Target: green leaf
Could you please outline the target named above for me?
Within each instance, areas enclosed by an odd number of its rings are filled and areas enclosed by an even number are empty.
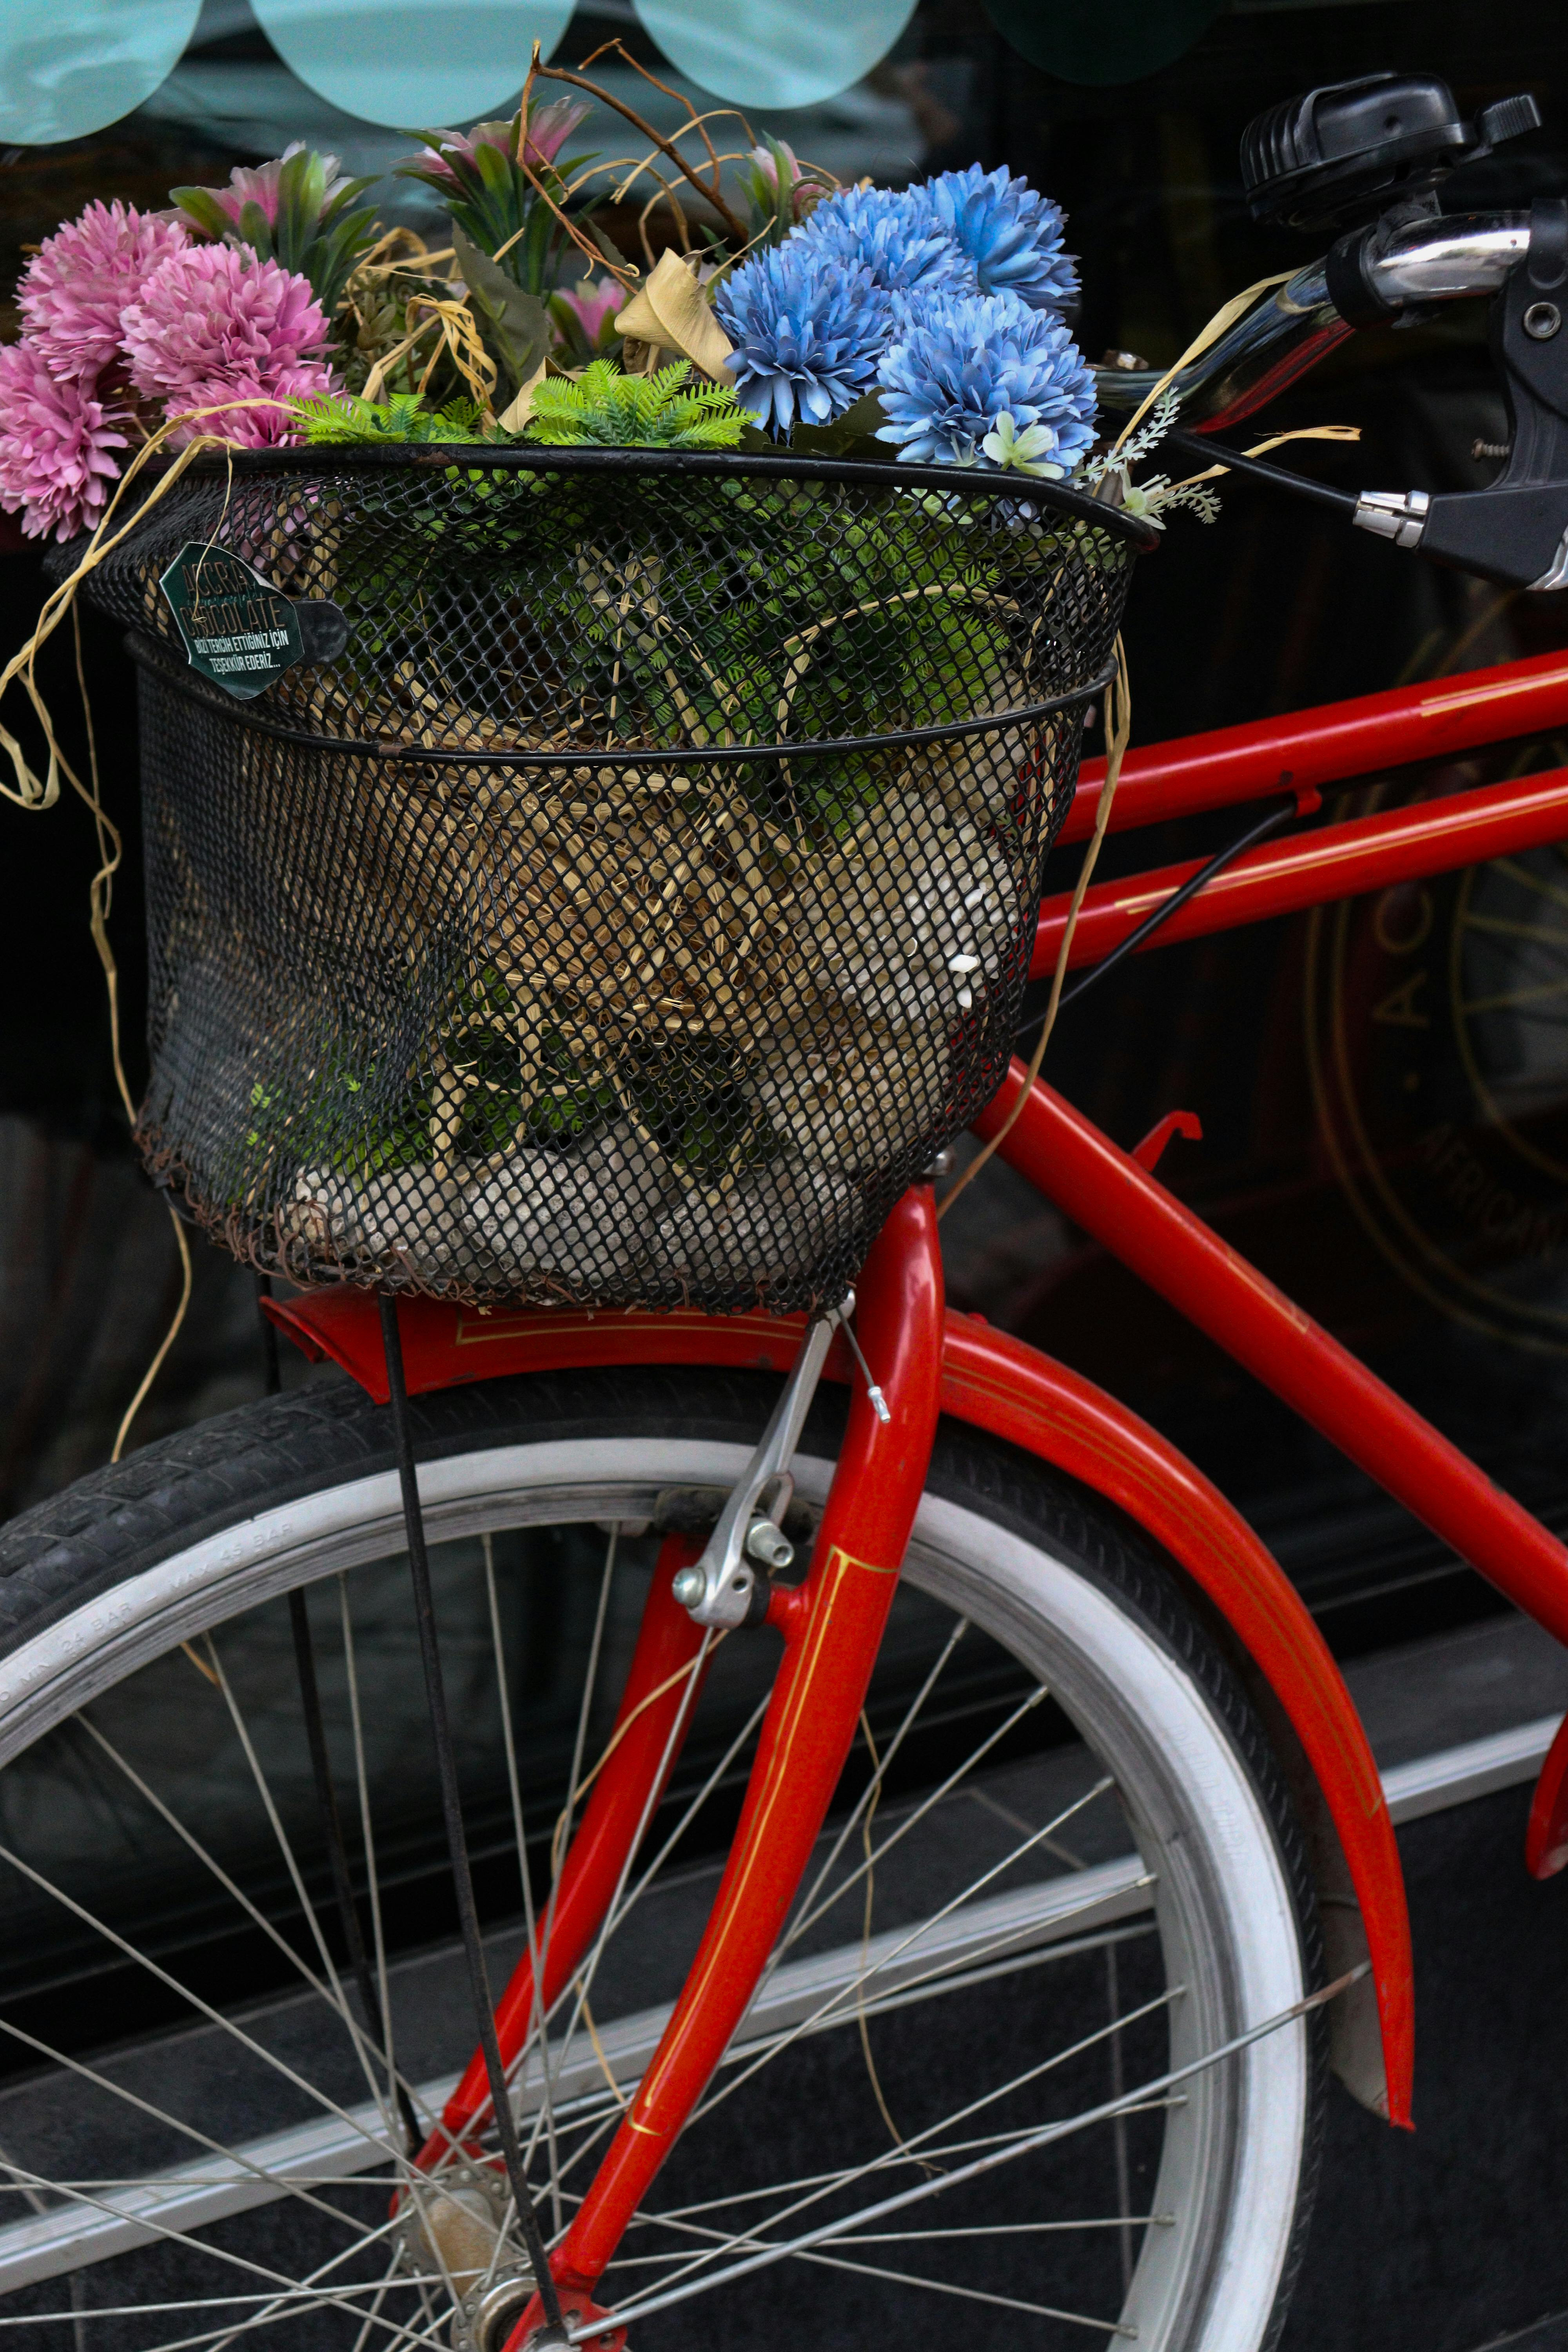
[[[469,400],[457,400],[439,411],[426,411],[417,394],[394,394],[385,404],[371,404],[347,392],[323,394],[292,403],[292,413],[304,428],[309,446],[347,446],[388,443],[468,443],[484,440],[478,407]]]
[[[170,192],[171,202],[204,234],[216,239],[225,238],[233,229],[234,224],[226,211],[217,203],[215,191],[203,187],[192,185],[173,188]]]
[[[888,421],[877,394],[866,394],[837,418],[825,425],[816,426],[797,422],[790,436],[789,447],[805,454],[892,463],[895,454],[890,445],[875,438],[879,427]]]
[[[274,257],[274,246],[272,226],[259,205],[252,199],[243,203],[235,226],[239,236],[264,259]],[[285,266],[291,268],[295,266],[292,258],[279,254]]]
[[[493,260],[482,253],[454,222],[453,236],[456,257],[472,305],[493,341],[497,353],[512,378],[513,391],[529,382],[549,350],[553,337],[548,308],[539,297],[522,290]],[[481,147],[480,154],[499,152]]]
[[[649,377],[626,374],[609,360],[597,360],[585,368],[579,378],[548,378],[536,388],[532,413],[524,429],[529,439],[563,446],[647,446],[691,449],[734,448],[747,421],[729,386],[689,383],[690,363],[682,360]]]

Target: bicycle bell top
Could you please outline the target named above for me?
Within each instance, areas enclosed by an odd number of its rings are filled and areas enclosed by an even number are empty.
[[[1307,230],[1371,217],[1393,200],[1425,197],[1455,166],[1487,155],[1498,145],[1541,126],[1537,102],[1529,93],[1506,98],[1482,109],[1473,123],[1463,119],[1447,83],[1431,74],[1399,75],[1387,71],[1315,89],[1274,106],[1253,119],[1243,132],[1240,153],[1243,185],[1254,217]]]

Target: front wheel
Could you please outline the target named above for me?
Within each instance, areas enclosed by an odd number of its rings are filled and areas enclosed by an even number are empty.
[[[629,2322],[635,2352],[806,2342],[1003,2347],[1131,2342],[1163,2352],[1258,2352],[1281,2324],[1310,2202],[1322,2078],[1315,2021],[1290,2013],[1319,1979],[1316,1930],[1300,1836],[1258,1718],[1169,1574],[1112,1513],[1019,1453],[944,1423],[858,1743],[792,1915],[749,2014],[597,2295]],[[270,2340],[336,2352],[432,2343],[500,2352],[529,2284],[487,2145],[435,2184],[410,2175],[397,2085],[426,2126],[472,2051],[410,1614],[388,1415],[343,1381],[224,1416],[88,1480],[0,1531],[0,1800],[11,1928],[0,1986],[14,2080],[0,2091],[0,2316],[31,2315],[63,2352],[89,2311],[105,2352]],[[489,1961],[497,1990],[522,1948],[524,1903],[546,1925],[551,1854],[603,1748],[665,1514],[737,1480],[778,1389],[766,1375],[643,1369],[531,1375],[416,1399],[412,1409]],[[680,1763],[605,1927],[516,2074],[517,2109],[548,2235],[565,2230],[670,2009],[714,1889],[778,1648],[766,1630],[731,1634],[716,1652]],[[300,1711],[287,1595],[307,1590],[331,1760],[384,2032],[378,2042],[345,1959]],[[810,1418],[795,1476],[808,1510],[826,1496],[843,1407],[825,1396]]]

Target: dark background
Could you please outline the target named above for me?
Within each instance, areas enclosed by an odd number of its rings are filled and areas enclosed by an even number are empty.
[[[1173,1144],[1161,1171],[1176,1192],[1550,1522],[1568,1529],[1562,1427],[1568,1369],[1568,862],[1554,849],[1405,892],[1142,958],[1062,1019],[1047,1075],[1125,1145],[1177,1106],[1201,1114],[1204,1141]],[[1057,75],[1021,56],[1046,13],[1034,0],[926,0],[868,89],[908,124],[906,176],[975,160],[1021,172],[1064,204],[1085,281],[1080,341],[1168,363],[1229,293],[1310,257],[1309,242],[1257,229],[1240,200],[1237,142],[1249,116],[1295,89],[1386,66],[1445,73],[1468,111],[1521,89],[1535,93],[1548,127],[1515,151],[1519,196],[1568,185],[1552,149],[1568,146],[1568,50],[1560,0],[1459,5],[1052,5]],[[1518,1865],[1523,1801],[1513,1791],[1406,1830],[1423,2029],[1414,2146],[1335,2097],[1319,2220],[1287,2342],[1468,2347],[1567,2303],[1560,2134],[1541,2087],[1562,2078],[1561,1887],[1532,1888]],[[52,812],[0,814],[0,1517],[99,1465],[179,1295],[167,1213],[135,1166],[112,1080],[102,978],[86,930],[92,827],[69,796]],[[1499,1605],[1478,1580],[1021,1182],[994,1164],[950,1223],[950,1295],[1106,1382],[1195,1456],[1273,1545],[1342,1655],[1441,1629]],[[1127,633],[1138,744],[1568,645],[1566,600],[1515,595],[1444,573],[1304,509],[1235,488],[1212,529],[1179,518],[1136,583]],[[1471,446],[1504,432],[1479,308],[1458,305],[1436,326],[1357,336],[1277,415],[1278,424],[1354,423],[1359,447],[1303,446],[1289,461],[1349,485],[1456,488],[1487,478]],[[90,141],[0,159],[0,295],[33,242],[95,194],[161,205],[170,185],[262,159],[211,121],[145,110]],[[193,1308],[136,1431],[142,1441],[260,1392],[263,1368],[249,1278],[197,1238]],[[127,840],[112,912],[132,1088],[140,1085],[142,978],[132,674],[110,630],[84,614],[83,646],[108,803]],[[1439,768],[1360,780],[1330,816],[1568,761],[1568,742],[1509,743]],[[192,57],[242,79],[281,70],[240,0],[208,5]],[[1257,813],[1231,814],[1110,842],[1105,874],[1209,851]],[[40,555],[11,528],[0,543],[0,644],[20,644],[40,599]],[[559,54],[572,59],[615,32],[658,63],[624,11],[582,13]],[[39,668],[73,751],[72,646],[57,640]],[[1470,200],[1504,200],[1486,166]]]
[[[1563,1021],[1568,1003],[1568,874],[1555,850],[1386,904],[1372,901],[1143,958],[1064,1019],[1049,1059],[1054,1080],[1125,1144],[1176,1105],[1200,1112],[1205,1140],[1173,1145],[1163,1170],[1178,1192],[1549,1519],[1568,1505],[1555,1431],[1568,1337]],[[1084,280],[1080,341],[1168,362],[1231,291],[1310,256],[1309,240],[1254,226],[1240,198],[1237,142],[1250,115],[1295,89],[1387,65],[1441,70],[1468,109],[1528,88],[1548,125],[1512,151],[1454,184],[1454,207],[1568,185],[1552,144],[1568,134],[1568,62],[1557,0],[1515,0],[1483,13],[1456,5],[1253,6],[1217,16],[1173,5],[1052,12],[1054,51],[1081,79],[1045,72],[962,0],[927,0],[867,88],[905,127],[905,175],[973,160],[1021,171],[1064,203]],[[84,810],[68,803],[47,814],[0,813],[0,1511],[16,1510],[100,1460],[177,1298],[179,1271],[164,1211],[132,1165],[110,1075],[102,982],[85,927],[92,835]],[[1274,1542],[1342,1651],[1406,1634],[1492,1605],[1477,1581],[1005,1171],[989,1170],[952,1223],[952,1294],[1106,1381],[1195,1454]],[[1128,629],[1136,743],[1458,671],[1563,643],[1563,603],[1468,583],[1268,493],[1231,488],[1214,527],[1179,517],[1136,583]],[[1300,445],[1291,461],[1347,483],[1443,488],[1486,478],[1471,446],[1504,433],[1478,304],[1422,328],[1358,335],[1270,421],[1358,425],[1359,447]],[[12,152],[0,171],[0,268],[92,194],[158,202],[170,184],[253,159],[216,122],[142,111],[71,148]],[[195,1298],[180,1339],[136,1428],[141,1441],[255,1392],[262,1374],[247,1280],[197,1239]],[[127,838],[113,913],[132,1086],[139,1084],[142,976],[132,677],[110,631],[88,614],[83,640],[109,803]],[[1358,807],[1558,762],[1562,746],[1535,742],[1365,782]],[[210,0],[191,56],[242,83],[281,71],[240,0]],[[1106,874],[1216,846],[1241,821],[1234,812],[1110,842]],[[39,555],[13,529],[0,568],[4,637],[18,643],[39,598]],[[572,58],[613,32],[659,62],[626,10],[580,15],[559,53]],[[63,632],[41,665],[58,710],[71,710],[71,650]],[[1032,47],[1042,17],[997,3],[999,18]],[[1421,931],[1422,950],[1406,963],[1385,946]]]

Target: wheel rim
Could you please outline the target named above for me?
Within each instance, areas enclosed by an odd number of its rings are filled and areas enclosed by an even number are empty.
[[[795,1929],[741,2041],[744,2053],[723,2069],[653,2200],[639,2251],[631,2239],[600,2300],[647,2314],[634,2339],[639,2347],[675,2341],[689,2307],[660,2303],[677,2289],[694,2295],[714,2273],[734,2272],[760,2241],[835,2221],[842,2210],[864,2211],[919,2174],[887,2137],[888,2100],[878,2084],[879,2147],[868,2139],[830,2193],[803,2168],[783,2167],[763,2195],[731,2193],[717,2223],[712,2196],[691,2193],[703,2137],[721,2110],[776,2095],[790,2063],[837,2043],[839,2067],[856,2066],[868,2089],[865,2046],[904,2031],[898,2019],[974,2016],[976,2002],[1012,2002],[1026,1981],[1098,1966],[1121,2020],[1096,2032],[1093,2044],[1111,2091],[1130,2101],[1133,2112],[1085,2132],[1109,2141],[1118,2196],[1108,2211],[1017,2215],[994,2185],[975,2210],[972,2189],[932,2185],[927,2197],[883,2227],[864,2223],[794,2258],[771,2282],[831,2267],[849,2291],[891,2296],[900,2314],[916,2301],[938,2305],[944,2327],[959,2315],[951,2296],[963,2296],[967,2325],[1001,2343],[1025,2312],[1063,2342],[1083,2342],[1087,2326],[1111,2340],[1241,2351],[1265,2333],[1288,2243],[1305,2098],[1304,2036],[1299,2021],[1267,2036],[1241,2055],[1197,2072],[1140,2114],[1137,2090],[1288,2010],[1302,1992],[1289,1899],[1260,1807],[1244,1773],[1165,1648],[1098,1585],[957,1502],[926,1497],[905,1582],[951,1625],[964,1621],[1047,1684],[1070,1717],[1094,1727],[1098,1760],[1081,1759],[1065,1782],[1058,1761],[1057,1813],[1017,1812],[1020,1781],[1006,1782],[1006,1730],[954,1783],[967,1802],[977,1788],[998,1821],[1011,1811],[1028,1852],[998,1869],[1006,1844],[970,1855],[968,1881],[929,1889],[941,1896],[913,1924],[946,1908],[945,1917],[911,1939],[911,1919],[900,1914],[899,1871],[952,1814],[954,1792],[930,1805],[916,1787],[895,1804],[887,1757],[870,1837],[879,1909],[868,1926],[863,1917],[865,1812],[829,1823],[820,1853],[839,1847],[816,1898],[837,1895],[837,1916],[852,1924],[836,1941],[827,1912]],[[50,1727],[58,1748],[65,1710],[87,1705],[89,1740],[127,1801],[156,1811],[161,1792],[94,1716],[121,1707],[156,1659],[167,1673],[174,1643],[228,1624],[203,1661],[228,1689],[196,1693],[205,1706],[223,1701],[237,1748],[250,1747],[256,1789],[271,1788],[277,1759],[263,1753],[229,1664],[240,1629],[231,1622],[243,1599],[252,1624],[262,1602],[307,1580],[322,1585],[340,1613],[346,1661],[354,1653],[356,1607],[373,1580],[363,1574],[396,1550],[398,1531],[395,1482],[389,1475],[346,1483],[199,1543],[83,1608],[0,1664],[0,1768],[19,1765]],[[354,2172],[355,2189],[335,2188],[377,2133],[376,2099],[386,2088],[374,2053],[356,2052],[364,2081],[359,2099],[326,2099],[308,2067],[295,2070],[293,2095],[316,2101],[314,2119],[222,2143],[230,2170],[223,2179],[219,2149],[191,2147],[180,2167],[164,2160],[140,2175],[115,2171],[111,2185],[68,2189],[16,2139],[16,2103],[0,2099],[0,2151],[10,2169],[13,2208],[31,2192],[47,2210],[0,2230],[0,2286],[31,2275],[23,2297],[34,2310],[66,2310],[58,2287],[71,2277],[78,2298],[102,2311],[98,2287],[157,2251],[180,2276],[201,2265],[183,2240],[201,2230],[204,2248],[237,2226],[234,2217],[278,2200],[279,2172],[292,2168],[289,2208],[311,2214],[311,2224],[366,2231],[360,2254],[386,2267],[385,2189],[395,2171],[379,2148],[380,2172]],[[463,1545],[480,1554],[469,1570],[484,1584],[503,1690],[510,1669],[497,1607],[493,1537],[503,1531],[610,1521],[627,1528],[650,1516],[660,1489],[672,1485],[724,1486],[740,1472],[743,1446],[659,1439],[594,1439],[500,1448],[451,1458],[422,1471],[431,1537],[450,1563]],[[269,2265],[275,2275],[241,2278],[237,2263],[206,2254],[208,2280],[165,2298],[184,2307],[161,2315],[136,2309],[133,2295],[107,2306],[128,2316],[99,2323],[92,2343],[108,2342],[107,2328],[139,2347],[235,2341],[286,2317],[324,2344],[450,2340],[455,2294],[450,2276],[411,2284],[401,2275],[363,2293],[345,2263],[314,2279]],[[616,2114],[603,2075],[605,2065],[624,2088],[650,2048],[662,2002],[630,2004],[612,1991],[602,2017],[595,1994],[552,2024],[561,2074],[550,2103],[523,2095],[523,2114],[536,2164],[555,2139],[552,2182],[565,2217]],[[996,2090],[1001,2076],[971,2086],[980,2104],[965,2125],[963,2097],[937,2116],[891,2119],[918,2156],[952,2172],[974,2157],[958,2139],[979,2137],[1002,2116],[1016,2139],[1025,2128]],[[1106,1851],[1102,1824],[1089,1859],[1042,1874],[1038,1855],[1072,1840],[1118,1802],[1109,1788],[1086,1800],[1086,1790],[1114,1779],[1143,1853]],[[344,1783],[345,1809],[374,1830],[361,1665],[354,1777]],[[345,1977],[322,1934],[313,1932],[315,1999],[353,2014]],[[1045,2290],[1050,2275],[1082,2276],[1090,2267],[1110,2284],[1089,2310]],[[1159,1948],[1163,1981],[1139,2021],[1128,1984],[1151,1943]],[[702,2324],[727,2340],[720,2306],[743,2307],[757,2289],[734,2283],[727,2294],[704,2294]],[[901,1734],[893,1716],[895,1758],[941,1708],[941,1672]],[[827,1465],[805,1459],[798,1466],[801,1495],[818,1503],[826,1490]],[[1014,2292],[1021,2269],[992,2259],[1026,2245],[1034,2261],[1035,2294]],[[156,2058],[143,2060],[142,2089],[121,2083],[113,2095],[121,2107],[155,2078]],[[244,2020],[226,2016],[202,2030],[256,2041]],[[479,2287],[503,2285],[511,2253],[503,2244]],[[387,1956],[378,1916],[375,1937],[384,1986],[405,1964]],[[596,1962],[595,1981],[613,1989],[612,1937]],[[276,2053],[243,2062],[281,2080]],[[434,2077],[412,2065],[416,2089],[429,2105]],[[1037,2087],[1071,2070],[1065,2058],[1034,2076]],[[1169,2028],[1169,2046],[1150,2059],[1150,2031]],[[328,2225],[320,2209],[353,2207],[351,2221]],[[1089,2263],[1079,2255],[1089,2240],[1110,2252]],[[15,1805],[5,1803],[9,1846],[16,1851]],[[1140,2164],[1148,2176],[1143,2198],[1131,2194]],[[1046,1785],[1037,1772],[1025,1792],[1038,1799]],[[58,2281],[53,2298],[38,2299],[42,2281]],[[717,2252],[700,2232],[723,2226]],[[638,1539],[622,1539],[622,1572]],[[1030,2156],[1011,2166],[1014,2177],[1039,2159]],[[1062,2259],[1062,2245],[1076,2231],[1072,2261]],[[633,1906],[619,1934],[625,1937],[638,1916]],[[982,2246],[991,2267],[982,2270],[972,2258]],[[516,1740],[508,1748],[516,1788]],[[378,2195],[382,2221],[366,2219]],[[0,1794],[17,1784],[8,1769]],[[763,2044],[779,2044],[763,2063]],[[291,1843],[279,1822],[280,1848]]]

